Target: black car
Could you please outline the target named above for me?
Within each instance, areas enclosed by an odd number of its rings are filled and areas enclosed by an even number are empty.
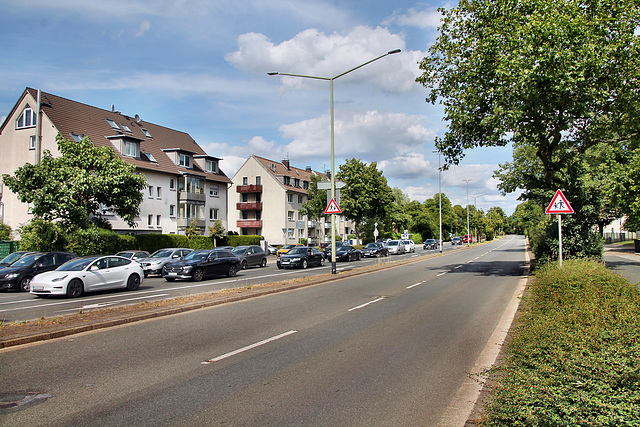
[[[349,245],[344,245],[339,248],[336,248],[336,260],[345,261],[361,260],[362,255],[361,251]]]
[[[1,260],[0,261],[0,269],[3,268],[7,267],[26,255],[31,254],[37,253],[38,252],[21,251],[18,251],[11,253]]]
[[[38,274],[48,271],[52,271],[69,260],[77,257],[75,254],[67,252],[50,252],[44,253],[40,252],[26,255],[16,261],[10,266],[0,270],[0,289],[15,289],[27,292],[29,291],[31,279]]]
[[[241,268],[246,269],[247,267],[254,266],[265,267],[267,264],[267,260],[266,253],[260,246],[254,245],[247,246],[238,246],[231,251],[241,260]]]
[[[309,266],[320,266],[324,265],[325,259],[324,253],[315,247],[297,247],[292,249],[288,252],[280,256],[276,261],[279,269],[293,267],[307,268]]]
[[[331,257],[331,252],[332,248],[330,243],[324,248],[324,252],[326,259],[330,259]],[[337,242],[335,243],[336,249],[336,254],[340,249],[341,247],[350,245],[346,242]]]
[[[388,256],[388,249],[381,243],[375,242],[377,243],[369,243],[363,248],[361,252],[363,257],[373,257]]]
[[[162,276],[168,281],[173,281],[176,279],[189,279],[195,281],[200,281],[209,276],[215,276],[226,275],[233,278],[241,268],[241,260],[229,250],[213,249],[215,250],[200,250],[191,252],[185,256],[179,261],[165,264],[162,269]]]
[[[438,247],[438,242],[434,239],[426,239],[423,244],[423,248],[424,250],[431,249],[437,249]]]

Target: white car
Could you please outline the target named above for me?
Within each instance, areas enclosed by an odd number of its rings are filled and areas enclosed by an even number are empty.
[[[390,255],[393,254],[404,254],[406,251],[405,245],[403,244],[401,240],[391,240],[387,242],[386,246]]]
[[[406,252],[415,253],[415,243],[413,240],[409,239],[410,240],[402,240],[403,245],[404,244]]]
[[[88,256],[73,259],[65,263],[53,271],[41,273],[33,278],[30,285],[30,293],[38,296],[59,295],[65,295],[69,297],[78,297],[88,291],[97,291],[118,288],[125,288],[129,290],[137,290],[143,281],[144,275],[141,265],[137,262],[118,256]]]

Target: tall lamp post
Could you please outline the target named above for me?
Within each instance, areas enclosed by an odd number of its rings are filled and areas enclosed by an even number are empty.
[[[335,200],[335,162],[334,139],[334,107],[333,82],[338,78],[380,59],[389,55],[402,52],[400,49],[396,49],[379,56],[333,77],[325,77],[297,74],[277,72],[269,72],[268,75],[272,76],[277,75],[297,77],[329,81],[330,83],[331,118],[331,165],[330,190],[331,198]],[[335,234],[335,214],[331,214],[331,273],[336,275],[336,257]]]
[[[433,151],[438,153],[438,160],[439,168],[438,166],[439,176],[439,231],[439,250],[441,254],[443,251],[442,227],[442,205],[441,182],[441,169],[440,154],[441,154],[439,150],[435,150],[437,151]]]
[[[468,248],[470,246],[470,242],[469,222],[469,202],[468,183],[472,180],[470,179],[469,179],[464,180],[465,181],[467,185],[467,244]]]

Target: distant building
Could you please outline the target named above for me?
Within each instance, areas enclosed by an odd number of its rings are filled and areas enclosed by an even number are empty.
[[[218,167],[219,158],[208,156],[189,134],[144,121],[137,116],[131,117],[114,110],[104,110],[44,92],[40,92],[40,103],[37,89],[27,88],[0,127],[0,174],[13,174],[17,168],[27,163],[35,163],[45,149],[58,156],[56,137],[59,133],[66,139],[79,141],[87,135],[96,146],[107,146],[117,151],[124,160],[136,167],[137,172],[145,175],[149,185],[145,192],[135,228],[131,228],[121,219],[114,215],[106,215],[114,231],[122,233],[149,233],[182,234],[193,220],[203,235],[218,218],[227,229],[227,190],[230,180]],[[28,205],[18,201],[16,195],[3,185],[0,194],[0,214],[2,221],[15,229],[31,219]]]
[[[302,206],[308,199],[308,192],[312,175],[320,175],[323,180],[328,180],[327,175],[313,171],[309,167],[302,169],[292,167],[288,159],[279,162],[251,155],[232,178],[233,186],[236,196],[229,195],[229,230],[244,235],[260,234],[271,244],[299,243],[305,238],[309,244],[317,244],[330,241],[330,220],[311,220],[301,212]],[[342,219],[337,219],[337,234],[345,238],[351,229],[351,223]]]

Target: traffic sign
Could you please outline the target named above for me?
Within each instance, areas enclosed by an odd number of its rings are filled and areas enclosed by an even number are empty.
[[[324,213],[327,214],[340,214],[342,213],[338,205],[334,199],[331,199]]]
[[[548,206],[545,211],[546,214],[573,214],[574,210],[573,209],[564,195],[561,190],[557,190],[551,202]]]

